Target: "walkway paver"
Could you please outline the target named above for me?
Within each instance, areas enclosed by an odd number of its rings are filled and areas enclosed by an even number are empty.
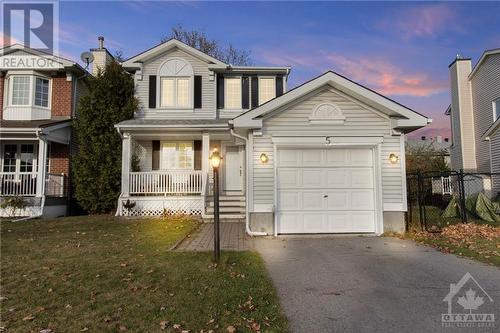
[[[253,238],[245,234],[245,224],[243,223],[221,222],[220,226],[221,248],[222,250],[243,251],[253,249]],[[214,246],[213,244],[214,234],[214,223],[204,223],[194,234],[182,241],[176,249],[178,251],[212,251]]]

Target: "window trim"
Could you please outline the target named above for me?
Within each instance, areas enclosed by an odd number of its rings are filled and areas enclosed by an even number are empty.
[[[157,105],[159,106],[158,109],[169,110],[187,110],[194,109],[193,98],[194,100],[194,76],[160,76],[157,84],[158,98],[157,96],[158,101]],[[174,100],[174,105],[170,106],[162,104],[163,94],[162,84],[164,79],[170,79],[174,80],[174,90],[173,94]],[[188,79],[188,102],[187,106],[179,106],[177,99],[177,91],[178,87],[177,83],[179,79]]]
[[[493,120],[493,122],[496,122],[499,118],[500,120],[500,109],[497,108],[497,105],[500,106],[500,97],[493,99],[492,102]]]
[[[224,76],[224,110],[233,111],[239,111],[243,110],[242,105],[242,97],[243,99],[242,92],[242,76]],[[227,105],[228,105],[227,101],[228,95],[227,91],[228,87],[227,80],[238,80],[239,84],[239,86],[238,84],[240,96],[239,101],[239,108],[228,108]]]
[[[38,144],[31,142],[6,142],[1,144],[0,149],[1,154],[0,159],[0,172],[4,173],[13,174],[17,176],[23,174],[36,174],[38,171]],[[21,172],[21,149],[22,145],[33,145],[32,172]],[[12,172],[8,171],[3,171],[5,166],[4,162],[5,152],[5,145],[16,145],[15,162],[15,171]]]
[[[14,108],[36,108],[46,110],[51,110],[52,94],[52,78],[41,75],[33,74],[11,74],[6,78],[8,87],[8,96],[6,106]],[[13,90],[14,86],[13,82],[15,77],[28,77],[29,81],[28,104],[13,104]],[[46,107],[35,104],[36,92],[36,79],[39,78],[48,81],[48,102]]]
[[[275,98],[276,98],[276,76],[259,76],[258,92],[259,106]],[[261,83],[262,79],[272,79],[274,83],[274,87],[273,91],[274,97],[266,101],[262,101],[261,99],[262,97],[261,91],[262,85]]]
[[[170,170],[175,171],[179,171],[194,170],[195,164],[194,160],[195,156],[194,147],[194,141],[192,140],[185,140],[175,141],[167,140],[164,140],[160,141],[160,157],[159,170],[163,171]],[[191,168],[171,168],[169,169],[164,166],[164,160],[163,155],[164,153],[163,148],[164,144],[168,144],[167,143],[175,144],[176,148],[176,158],[178,159],[179,155],[177,154],[179,151],[179,145],[182,144],[187,144],[187,143],[191,144],[192,150],[191,148],[191,153],[190,155],[192,162]],[[177,159],[176,163],[178,166],[179,162]]]

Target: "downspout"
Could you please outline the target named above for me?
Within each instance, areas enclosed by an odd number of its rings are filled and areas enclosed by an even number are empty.
[[[121,199],[123,195],[123,191],[121,191],[118,201],[117,210],[116,208],[115,216],[120,216],[119,213],[121,210]],[[118,133],[121,139],[123,140],[123,136],[121,132],[119,127],[116,127]],[[121,186],[122,188],[122,183]],[[120,182],[121,184],[121,181]]]
[[[250,230],[249,219],[249,208],[247,203],[246,208],[245,228],[247,233],[248,234],[252,236],[266,236],[269,235],[265,232],[259,232]],[[247,154],[247,162],[248,160],[248,156],[249,156],[251,152],[248,152],[248,140],[246,137],[239,135],[235,133],[232,125],[231,124],[230,133],[231,135],[237,138],[242,139],[245,143],[246,150]],[[245,188],[246,196],[246,201],[248,204],[249,190],[249,169],[247,165],[245,165],[246,183],[246,190]]]
[[[45,196],[44,191],[45,177],[44,178],[43,176],[42,187],[43,190],[42,195],[40,209],[40,213],[36,215],[20,218],[21,219],[12,220],[12,222],[16,222],[29,220],[42,217],[45,203]],[[37,138],[43,140],[43,139],[40,134],[41,130],[42,129],[37,129],[35,134]],[[40,163],[38,160],[38,168]],[[43,173],[45,175],[45,169]]]

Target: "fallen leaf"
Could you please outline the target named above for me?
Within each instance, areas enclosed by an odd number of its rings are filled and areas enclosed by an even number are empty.
[[[86,327],[83,328],[79,331],[84,332],[90,330]]]
[[[233,326],[231,325],[226,328],[226,329],[228,333],[234,333],[236,332],[236,328]]]
[[[35,316],[31,314],[27,316],[22,319],[24,321],[31,321],[35,319]]]
[[[46,329],[44,329],[40,330],[40,333],[52,333],[53,332],[52,329],[48,328]]]
[[[169,321],[160,321],[160,326],[161,330],[165,330],[168,326],[169,325]]]

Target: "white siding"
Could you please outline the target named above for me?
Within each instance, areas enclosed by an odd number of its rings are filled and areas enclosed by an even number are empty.
[[[493,176],[493,189],[495,193],[500,194],[500,129],[497,129],[495,133],[490,137],[491,161],[491,172],[497,174]]]
[[[493,123],[493,110],[492,103],[496,98],[500,98],[500,54],[487,56],[475,73],[471,80],[473,101],[474,119],[476,146],[476,154],[477,168],[478,172],[490,172],[490,144],[480,138]]]
[[[403,180],[402,176],[401,163],[391,164],[388,159],[389,154],[394,153],[402,157],[400,136],[391,136],[390,131],[390,124],[389,119],[336,92],[331,88],[321,90],[307,97],[298,103],[273,116],[271,115],[264,119],[263,136],[254,136],[253,149],[253,178],[253,199],[254,205],[274,205],[274,148],[271,136],[377,136],[385,138],[382,145],[381,164],[383,203],[398,204],[404,207]],[[324,102],[333,102],[342,110],[346,118],[344,125],[328,125],[310,124],[309,119],[314,106]],[[269,162],[265,164],[260,162],[260,154],[265,152],[269,158]]]
[[[178,49],[174,49],[146,62],[143,68],[143,75],[142,80],[136,81],[136,94],[140,102],[138,118],[144,117],[153,118],[174,118],[178,119],[195,118],[200,119],[215,118],[215,80],[210,80],[208,67],[207,63],[185,52]],[[179,111],[172,110],[148,109],[149,91],[149,75],[157,75],[159,67],[170,58],[181,58],[189,62],[193,68],[194,74],[202,76],[202,109],[183,110]]]

